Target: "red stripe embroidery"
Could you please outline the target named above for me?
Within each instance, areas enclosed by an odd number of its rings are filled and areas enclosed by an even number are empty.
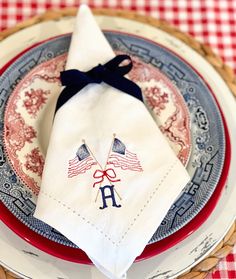
[[[85,159],[81,161],[79,161],[78,157],[76,157],[73,159],[69,161],[68,176],[68,178],[71,178],[80,174],[84,173],[88,170],[92,168],[92,166],[97,165],[97,162],[91,157],[93,156],[90,156]]]
[[[112,153],[109,157],[107,164],[111,164],[115,167],[119,167],[123,170],[128,170],[141,172],[143,170],[139,161],[136,154],[126,150],[124,155],[122,154],[112,152]]]

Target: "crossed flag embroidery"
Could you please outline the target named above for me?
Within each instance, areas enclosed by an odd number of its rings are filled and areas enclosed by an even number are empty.
[[[103,207],[98,207],[101,209],[108,207],[107,204],[106,199],[111,198],[112,200],[112,206],[117,207],[121,207],[121,205],[117,205],[115,198],[115,192],[121,201],[120,196],[114,187],[114,182],[122,181],[116,177],[115,168],[120,168],[123,170],[142,172],[143,170],[139,161],[136,154],[129,151],[126,147],[124,143],[120,140],[114,134],[113,138],[108,154],[106,165],[102,167],[84,140],[82,145],[78,149],[74,158],[69,161],[68,174],[68,178],[70,178],[83,174],[94,166],[98,166],[98,167],[93,174],[93,178],[95,179],[93,186],[94,188],[98,183],[100,186],[96,196],[95,202],[97,201],[99,190],[101,191],[103,203]],[[102,181],[103,183],[105,176],[111,185],[106,185],[101,187]],[[106,194],[109,193],[109,195]]]

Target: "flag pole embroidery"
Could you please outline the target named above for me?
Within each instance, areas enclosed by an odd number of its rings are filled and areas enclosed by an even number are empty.
[[[107,158],[106,163],[104,167],[100,164],[89,147],[84,140],[82,140],[83,144],[81,145],[76,153],[76,157],[70,160],[69,159],[68,175],[68,179],[78,175],[83,174],[94,166],[99,166],[99,169],[96,169],[93,174],[93,178],[98,180],[94,182],[93,187],[99,184],[95,200],[96,203],[100,191],[101,193],[103,206],[98,208],[103,209],[108,207],[106,200],[111,198],[113,207],[121,207],[121,205],[116,203],[115,197],[114,193],[122,200],[113,183],[122,181],[120,180],[122,179],[116,178],[116,173],[114,168],[120,168],[123,170],[135,171],[139,172],[143,171],[139,160],[138,159],[136,154],[129,151],[123,142],[116,138],[116,134],[113,134],[113,138],[109,149]],[[106,177],[110,185],[100,186]],[[113,167],[107,168],[108,165],[113,165]]]
[[[112,142],[109,149],[107,159],[104,168],[101,165],[97,160],[90,148],[86,145],[90,153],[99,166],[100,168],[100,170],[96,170],[93,175],[94,178],[101,178],[101,180],[94,183],[93,186],[94,188],[96,184],[99,184],[99,188],[96,195],[95,202],[97,202],[97,200],[100,190],[101,190],[102,195],[104,192],[101,188],[101,184],[103,181],[105,176],[108,180],[111,187],[112,185],[111,181],[112,182],[117,182],[121,180],[119,179],[114,179],[116,178],[116,174],[114,170],[110,168],[111,169],[106,169],[108,162],[110,154],[111,153],[113,144],[116,134],[113,134],[113,137]],[[122,200],[121,196],[119,194],[115,188],[114,189],[115,193],[116,193],[120,200]],[[101,176],[99,175],[100,173],[101,175]],[[85,144],[85,141],[84,142]]]

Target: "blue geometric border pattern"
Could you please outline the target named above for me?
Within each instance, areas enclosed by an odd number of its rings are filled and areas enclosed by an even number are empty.
[[[155,242],[173,233],[190,221],[203,207],[209,199],[218,183],[222,171],[225,154],[225,142],[224,129],[220,112],[214,99],[209,89],[205,83],[193,69],[180,58],[170,51],[156,44],[141,38],[134,36],[120,33],[110,32],[105,32],[105,35],[114,50],[118,50],[138,57],[145,62],[151,64],[163,72],[180,90],[190,111],[192,144],[192,151],[187,168],[191,178],[191,182],[186,186],[173,205],[149,243]],[[57,56],[67,52],[70,44],[70,34],[51,40],[35,47],[20,57],[4,72],[0,78],[0,133],[1,137],[0,144],[0,199],[15,216],[34,231],[56,242],[73,247],[77,247],[54,229],[33,217],[33,213],[35,208],[36,198],[34,194],[21,182],[12,169],[4,154],[2,134],[3,128],[4,111],[8,97],[22,78],[34,67]],[[214,122],[209,120],[214,119]]]

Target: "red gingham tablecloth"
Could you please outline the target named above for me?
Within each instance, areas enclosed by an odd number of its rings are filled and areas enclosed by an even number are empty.
[[[226,63],[236,71],[236,0],[85,0],[81,2],[90,4],[90,7],[116,8],[136,11],[143,14],[150,15],[156,18],[165,20],[178,27],[179,29],[192,35],[197,39],[211,46],[215,52],[221,56]],[[60,8],[79,5],[80,1],[72,0],[0,0],[0,30],[13,26],[18,22],[37,14],[42,13],[48,9],[53,8]],[[215,272],[208,275],[207,279],[213,278],[236,279],[236,246],[234,251],[227,257],[221,261]]]

